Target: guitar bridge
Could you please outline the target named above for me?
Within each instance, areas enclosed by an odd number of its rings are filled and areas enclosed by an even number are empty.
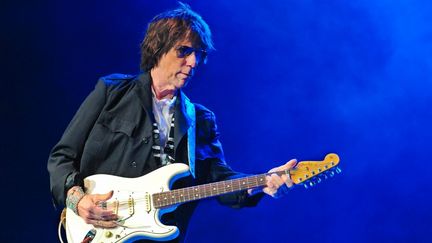
[[[132,196],[129,196],[129,197],[126,204],[127,205],[127,209],[128,215],[124,217],[119,218],[118,223],[120,225],[124,226],[125,221],[133,216],[135,212],[135,202]],[[124,203],[120,203],[119,206],[120,207],[124,206],[122,204]]]

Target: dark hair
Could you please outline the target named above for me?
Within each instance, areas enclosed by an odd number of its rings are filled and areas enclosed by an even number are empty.
[[[211,51],[214,50],[210,29],[206,22],[202,19],[200,15],[195,12],[186,4],[179,2],[179,8],[162,13],[154,17],[148,26],[146,34],[141,44],[141,62],[140,66],[143,71],[148,71],[157,65],[161,57],[173,48],[179,41],[186,40],[190,40],[192,44],[207,51]]]

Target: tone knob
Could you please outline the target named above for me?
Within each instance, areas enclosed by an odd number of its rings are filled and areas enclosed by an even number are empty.
[[[113,235],[114,234],[110,231],[106,231],[105,233],[105,237],[108,238],[112,237]]]

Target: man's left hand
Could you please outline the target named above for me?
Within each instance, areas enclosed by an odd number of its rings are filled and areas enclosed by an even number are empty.
[[[289,175],[285,174],[284,174],[280,176],[278,174],[274,173],[273,174],[266,176],[267,181],[266,182],[266,186],[261,190],[265,193],[269,195],[274,198],[278,198],[286,194],[290,188],[294,186],[294,184]],[[269,173],[288,170],[296,166],[297,161],[296,159],[292,159],[285,164],[278,167],[273,168],[267,172]],[[250,189],[249,194],[254,194],[252,190],[251,191]]]

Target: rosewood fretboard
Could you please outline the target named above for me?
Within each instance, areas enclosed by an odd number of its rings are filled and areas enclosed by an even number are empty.
[[[177,204],[201,199],[239,191],[262,186],[266,185],[266,174],[260,174],[251,176],[223,181],[206,184],[190,187],[168,191],[166,192],[156,193],[152,195],[154,207],[157,208],[161,208]],[[284,171],[280,171],[276,173],[280,175],[285,174]]]

